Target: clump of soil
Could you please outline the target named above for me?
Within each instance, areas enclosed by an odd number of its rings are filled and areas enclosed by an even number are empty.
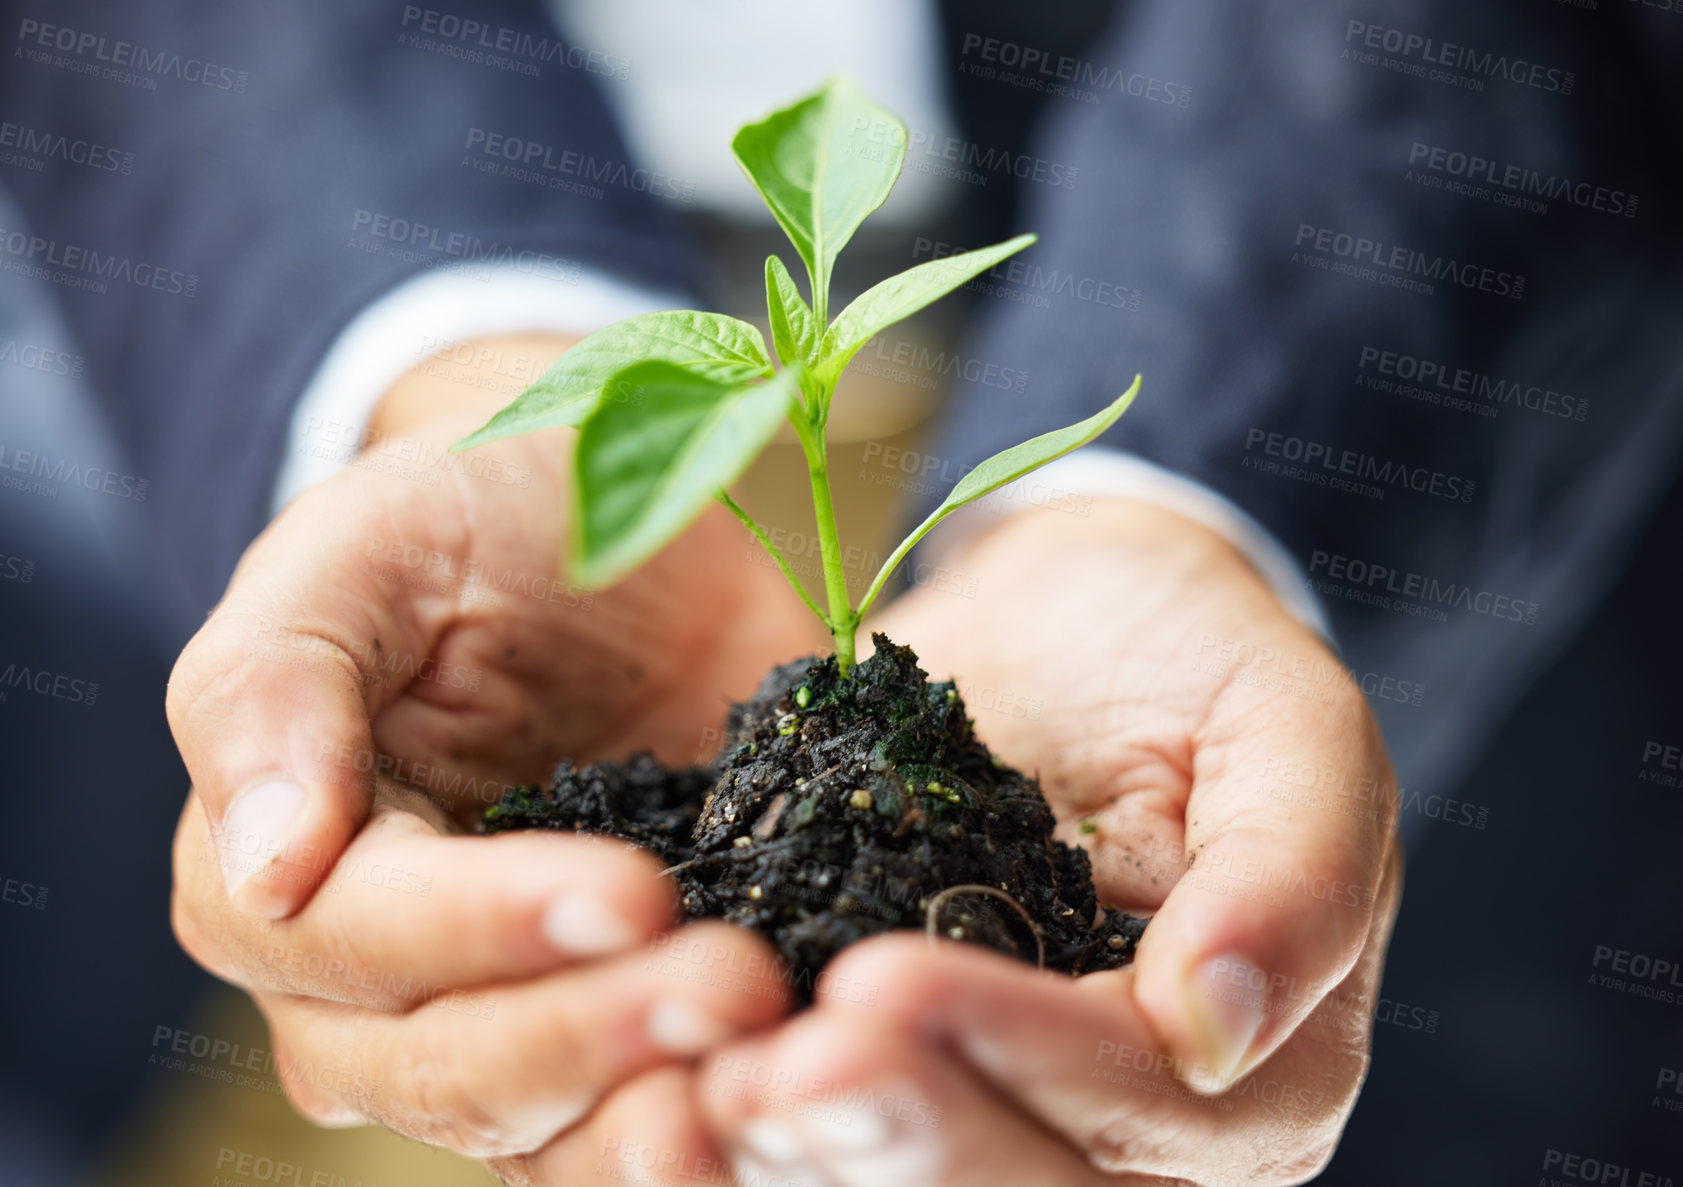
[[[929,683],[913,652],[878,634],[875,654],[842,679],[834,657],[794,661],[769,673],[752,699],[730,710],[724,745],[711,768],[668,769],[647,754],[579,769],[564,761],[547,789],[520,788],[485,813],[485,830],[552,828],[614,835],[646,846],[669,864],[687,918],[718,917],[757,929],[771,941],[790,968],[796,993],[807,1002],[825,964],[844,946],[891,929],[936,927],[937,932],[1075,975],[1129,964],[1146,921],[1107,908],[1100,912],[1086,852],[1053,838],[1054,816],[1034,781],[995,759],[975,734],[952,682]]]

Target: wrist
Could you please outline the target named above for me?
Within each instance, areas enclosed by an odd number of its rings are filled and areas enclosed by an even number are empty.
[[[395,439],[409,439],[448,446],[486,422],[539,377],[555,359],[579,340],[574,336],[551,333],[526,333],[488,336],[463,342],[427,358],[392,384],[375,407],[367,425],[365,441],[372,442]],[[527,436],[496,443],[492,448],[556,457],[553,440],[542,436]]]

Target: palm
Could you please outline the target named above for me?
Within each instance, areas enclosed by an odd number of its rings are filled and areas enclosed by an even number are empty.
[[[884,611],[877,625],[897,641],[913,646],[932,678],[955,678],[980,735],[1002,758],[1037,778],[1058,819],[1061,838],[1089,848],[1102,901],[1143,911],[1158,908],[1180,869],[1185,814],[1191,792],[1195,741],[1222,684],[1199,673],[1186,658],[1187,642],[1207,608],[1188,596],[1158,598],[1138,586],[1126,601],[1117,598],[1119,575],[1106,572],[1102,562],[1076,556],[1058,580],[1046,580],[1044,565],[1017,562],[986,568],[982,596],[967,602],[927,589],[914,590]]]
[[[303,497],[269,533],[288,535],[287,519],[320,525],[324,507],[354,509],[333,523],[340,548],[318,550],[359,559],[336,583],[352,606],[368,606],[366,631],[336,642],[356,660],[365,686],[377,749],[397,762],[392,773],[457,799],[493,799],[502,783],[541,779],[563,756],[591,760],[650,748],[669,761],[693,761],[710,747],[730,701],[746,695],[767,667],[819,646],[816,629],[768,569],[747,562],[751,540],[716,508],[656,560],[610,591],[589,592],[558,573],[566,514],[559,470],[538,471],[527,488],[456,474],[429,488],[353,468]]]

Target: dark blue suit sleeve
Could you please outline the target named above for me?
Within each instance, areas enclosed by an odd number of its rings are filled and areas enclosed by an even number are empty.
[[[1636,5],[1578,7],[1418,0],[1247,5],[1204,0],[1152,0],[1132,7],[1065,82],[1076,93],[1048,102],[1034,156],[1061,166],[1068,185],[1026,183],[1021,226],[1043,236],[1015,271],[1001,267],[978,321],[966,355],[1030,377],[1022,395],[975,383],[955,391],[940,454],[961,465],[1092,413],[1143,372],[1143,395],[1105,441],[1194,477],[1250,511],[1277,535],[1318,585],[1351,663],[1466,700],[1467,715],[1414,753],[1450,746],[1502,711],[1526,679],[1605,593],[1678,464],[1683,435],[1675,330],[1683,305],[1676,258],[1651,246],[1677,240],[1678,98],[1673,66],[1683,21]]]
[[[374,297],[425,268],[475,260],[530,260],[562,280],[586,266],[669,288],[691,283],[684,250],[648,191],[662,183],[634,170],[595,87],[618,85],[627,64],[590,54],[561,38],[537,1],[499,0],[466,8],[469,23],[415,6],[351,0],[308,6],[159,0],[123,6],[39,0],[10,6],[0,114],[44,168],[7,170],[6,184],[26,214],[30,239],[6,250],[9,264],[42,269],[41,283],[62,305],[137,476],[146,480],[158,569],[170,584],[177,629],[191,629],[219,594],[240,552],[263,522],[292,404],[338,330]]]

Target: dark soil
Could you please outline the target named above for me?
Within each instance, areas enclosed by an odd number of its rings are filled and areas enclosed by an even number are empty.
[[[687,918],[718,917],[760,930],[786,960],[799,998],[807,1002],[823,966],[844,946],[894,928],[926,929],[934,902],[935,927],[943,936],[984,945],[1035,964],[1074,975],[1129,964],[1146,921],[1109,909],[1099,910],[1087,853],[1053,838],[1054,817],[1035,781],[997,761],[977,738],[952,682],[929,683],[913,652],[876,634],[876,653],[841,680],[834,657],[800,660],[771,671],[751,700],[730,710],[724,746],[711,768],[668,769],[647,754],[577,770],[564,761],[548,789],[520,788],[485,813],[486,832],[542,827],[608,834],[638,842],[668,862]],[[1002,890],[1034,920],[1033,930],[1012,903],[975,886]]]

